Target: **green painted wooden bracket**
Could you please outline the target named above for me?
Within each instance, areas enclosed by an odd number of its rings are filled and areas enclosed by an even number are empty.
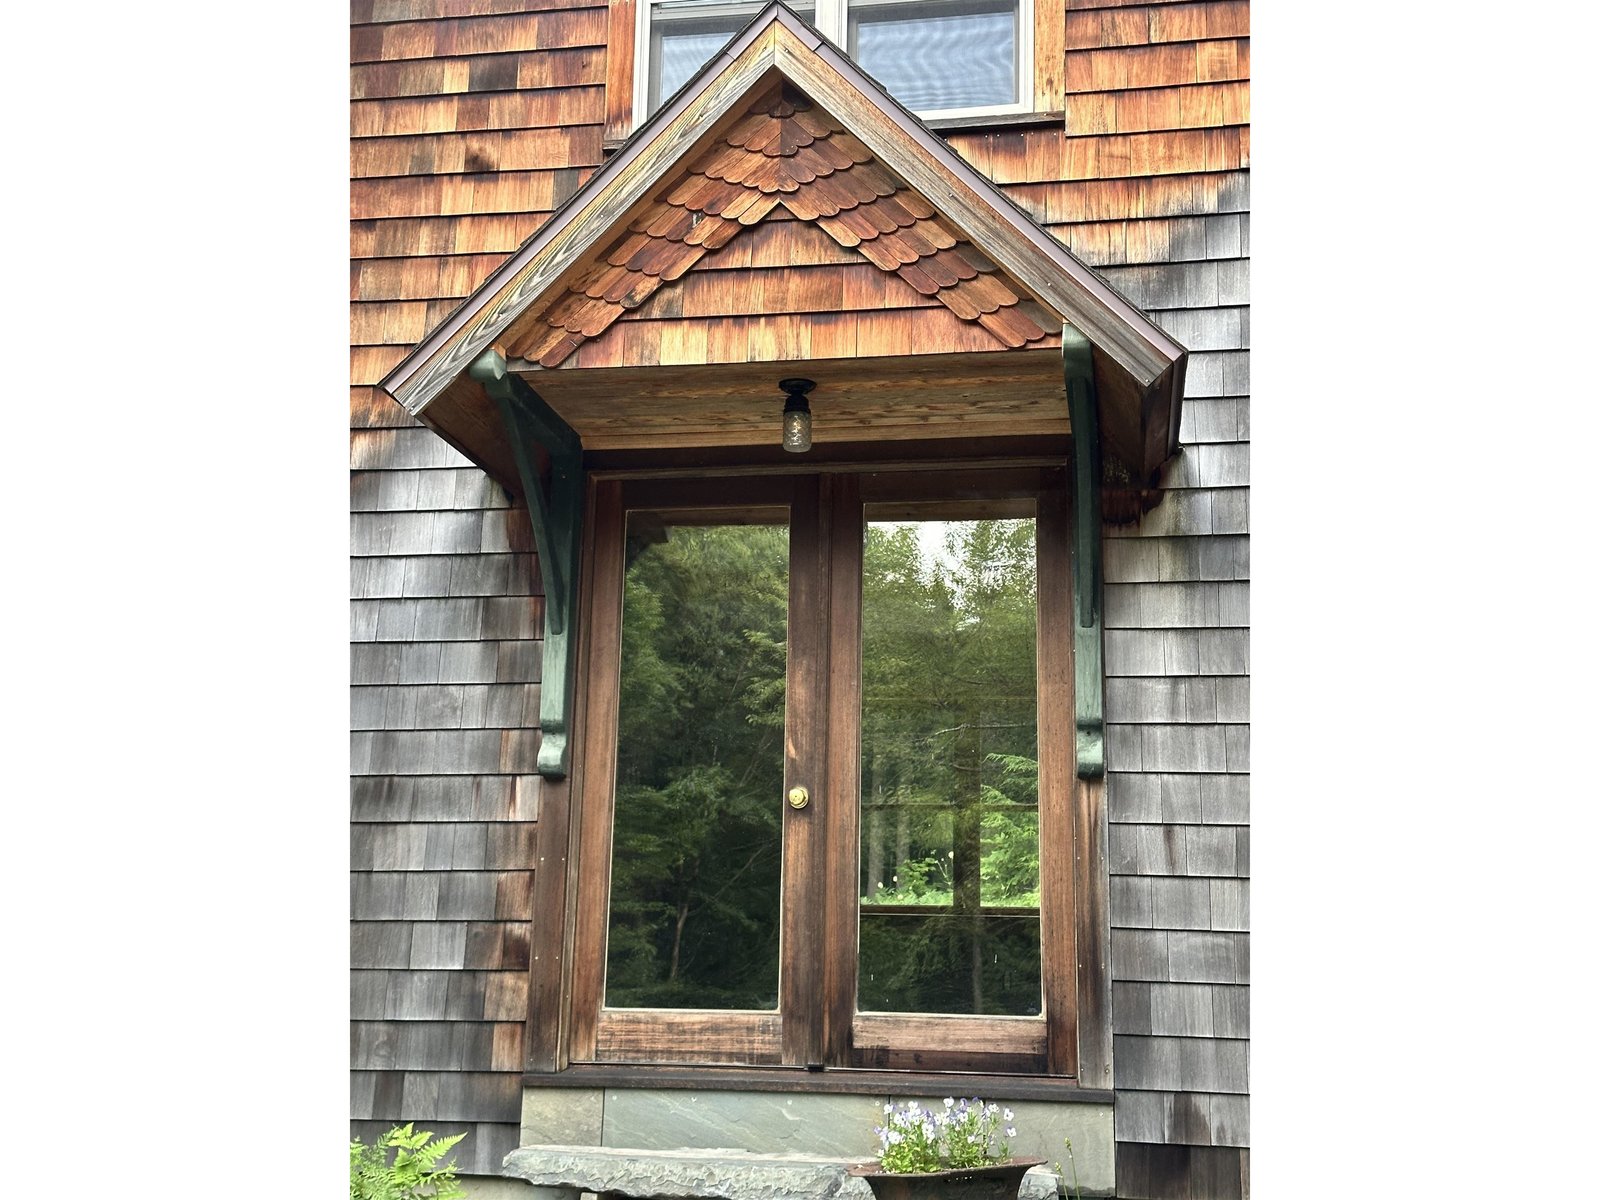
[[[1104,680],[1101,608],[1102,570],[1101,511],[1100,499],[1101,451],[1090,341],[1068,324],[1063,328],[1063,365],[1072,435],[1073,523],[1074,528],[1073,583],[1075,601],[1074,658],[1075,751],[1077,775],[1084,779],[1104,776]]]
[[[543,641],[540,698],[540,741],[536,770],[543,778],[564,779],[569,772],[571,717],[574,701],[577,585],[585,483],[580,436],[519,376],[508,373],[503,355],[491,348],[474,361],[468,372],[497,404],[512,451],[528,508],[545,591],[545,635]],[[542,446],[551,461],[548,492],[533,458],[533,446]]]

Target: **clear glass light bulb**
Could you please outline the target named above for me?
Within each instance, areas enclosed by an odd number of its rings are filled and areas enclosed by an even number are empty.
[[[783,446],[786,451],[797,453],[808,451],[811,447],[811,413],[803,410],[788,410],[783,413]]]

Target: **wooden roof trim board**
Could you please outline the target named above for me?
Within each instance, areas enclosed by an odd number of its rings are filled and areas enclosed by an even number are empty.
[[[571,280],[587,255],[645,200],[689,154],[697,153],[740,115],[739,105],[782,77],[839,121],[878,160],[934,205],[942,218],[977,245],[1006,273],[1061,319],[1079,329],[1142,397],[1143,420],[1164,409],[1159,425],[1175,434],[1185,349],[1085,265],[813,29],[780,5],[769,6],[660,111],[449,319],[382,380],[384,389],[416,416],[547,291]],[[1133,454],[1130,465],[1151,471],[1166,455]]]

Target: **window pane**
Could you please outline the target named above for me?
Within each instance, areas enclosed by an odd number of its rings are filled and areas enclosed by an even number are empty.
[[[628,518],[622,624],[617,766],[605,1001],[612,1008],[776,1009],[777,1004],[788,577],[788,530],[782,524],[703,527],[669,523],[658,514],[632,513]]]
[[[765,5],[758,2],[721,4],[654,4],[651,11],[650,107],[652,111],[679,89]],[[813,4],[790,4],[806,20],[815,20]]]
[[[849,48],[855,61],[906,106],[918,112],[1012,104],[1017,101],[1018,0],[928,0],[916,3],[850,3]]]
[[[1038,767],[1037,762],[1035,520],[1031,517],[966,520],[868,520],[863,584],[861,880],[858,1005],[864,1010],[1034,1016],[1042,1011],[1039,923]]]

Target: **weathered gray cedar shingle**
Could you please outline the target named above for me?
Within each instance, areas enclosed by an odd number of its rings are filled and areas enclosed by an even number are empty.
[[[536,730],[509,729],[505,730],[443,730],[356,732],[351,735],[351,773],[357,775],[521,774],[534,771],[537,756],[538,734]]]
[[[537,820],[540,784],[538,776],[471,777],[373,777],[352,779],[352,819],[357,822],[512,821],[533,821]]]
[[[1197,582],[1148,582],[1105,585],[1105,628],[1209,628],[1248,624],[1246,601],[1247,583],[1230,581],[1201,581]]]
[[[1243,1148],[1179,1145],[1119,1141],[1116,1150],[1115,1173],[1118,1195],[1133,1200],[1190,1200],[1202,1196],[1208,1200],[1239,1200],[1248,1195],[1248,1150]]]
[[[1249,988],[1240,986],[1230,987],[1213,987],[1213,1007],[1214,1031],[1217,1036],[1247,1038],[1250,1032],[1249,1009]]]
[[[413,1021],[352,1022],[352,1066],[357,1069],[382,1070],[388,1069],[455,1071],[486,1070],[491,1064],[495,1024],[490,1022]]]
[[[350,992],[350,1019],[381,1019],[386,1015],[385,1006],[391,972],[385,970],[356,969],[351,971]]]
[[[1158,783],[1160,807],[1158,821],[1170,824],[1204,824],[1202,798],[1205,775],[1193,774],[1161,773],[1155,776]]]
[[[354,599],[381,599],[490,596],[526,597],[542,593],[536,557],[526,552],[476,555],[423,555],[380,557],[355,557],[351,559],[351,594]]]
[[[1165,470],[1164,486],[1171,488],[1219,488],[1247,486],[1249,482],[1249,443],[1228,441],[1208,444],[1184,445]]]
[[[1193,878],[1154,877],[1149,879],[1151,887],[1151,923],[1154,927],[1168,929],[1211,929],[1212,925],[1210,880]],[[1112,923],[1117,923],[1114,909]]]
[[[1177,1142],[1203,1146],[1215,1145],[1242,1146],[1248,1141],[1248,1097],[1241,1095],[1119,1090],[1115,1101],[1115,1120],[1118,1139],[1125,1141]]]
[[[1226,727],[1214,725],[1144,725],[1138,727],[1140,748],[1139,769],[1150,771],[1223,772],[1230,770],[1226,752]]]
[[[1142,309],[1150,310],[1197,308],[1237,307],[1248,304],[1249,269],[1247,259],[1216,260],[1101,267],[1100,272],[1105,279]]]
[[[509,507],[509,500],[504,491],[481,471],[475,468],[445,468],[441,469],[386,469],[353,471],[351,478],[351,511],[407,511],[489,509]]]
[[[408,922],[352,922],[350,960],[353,968],[403,968],[411,965],[413,928]]]
[[[1118,980],[1138,980],[1165,981],[1169,979],[1169,960],[1168,931],[1111,928],[1112,976]]]
[[[1216,680],[1215,692],[1217,707],[1217,719],[1223,723],[1247,723],[1249,719],[1249,705],[1250,683],[1248,677],[1234,676]]]
[[[1228,824],[1245,824],[1249,819],[1249,777],[1245,775],[1210,775],[1200,777],[1201,793],[1201,820],[1205,823]]]
[[[1249,929],[1248,883],[1241,879],[1231,880],[1218,878],[1209,880],[1211,913],[1211,928],[1219,930],[1245,931]]]
[[[419,971],[391,971],[381,1016],[386,1020],[441,1020],[445,1018],[449,973],[441,971]]]
[[[1113,983],[1113,1008],[1117,1031],[1123,1033],[1186,1037],[1220,1037],[1243,1038],[1248,1036],[1248,987],[1243,985],[1120,980]]]
[[[538,686],[530,684],[492,685],[440,685],[360,685],[351,689],[351,723],[354,730],[367,731],[403,729],[524,728],[538,724]]]
[[[1248,1091],[1247,1042],[1232,1039],[1120,1035],[1113,1038],[1113,1057],[1118,1087],[1139,1089],[1242,1093]]]
[[[1141,516],[1136,528],[1138,536],[1172,536],[1205,535],[1212,532],[1212,491],[1203,489],[1180,489],[1164,492],[1156,507]]]
[[[405,574],[405,565],[408,560],[393,558],[358,557],[350,559],[351,581],[351,598],[358,599],[402,595]]]
[[[1250,748],[1250,727],[1246,725],[1226,726],[1224,733],[1227,768],[1229,772],[1245,772],[1249,770]]]
[[[1243,488],[1219,489],[1213,493],[1212,518],[1211,532],[1221,534],[1244,534],[1249,532],[1248,507],[1248,490]]]
[[[1155,322],[1191,351],[1239,350],[1249,347],[1249,309],[1242,307],[1171,309],[1148,313]]]
[[[1243,629],[1218,629],[1196,631],[1197,663],[1195,673],[1218,675],[1246,675],[1250,674],[1248,631]]]
[[[1237,841],[1235,828],[1227,826],[1186,825],[1181,827],[1185,842],[1187,874],[1192,876],[1231,877],[1240,874],[1237,858]]]
[[[353,556],[388,555],[452,555],[478,551],[482,547],[490,529],[502,523],[476,511],[460,512],[373,512],[352,513],[350,523],[350,551]],[[507,544],[496,547],[501,553],[513,548]]]
[[[1242,252],[1243,240],[1241,224],[1244,214],[1231,212],[1190,215],[1157,214],[1152,210],[1144,214],[1149,220],[1128,220],[1130,232],[1125,249],[1120,243],[1111,253],[1096,244],[1073,238],[1072,210],[1061,214],[1059,201],[1052,206],[1053,185],[1024,184],[1009,185],[1004,190],[1040,222],[1054,224],[1054,230],[1086,262],[1093,266],[1135,263],[1189,261],[1237,257]]]
[[[434,468],[471,468],[473,464],[430,429],[423,427],[396,429],[370,429],[352,430],[350,464],[351,470],[408,470]]]
[[[1108,828],[1108,861],[1111,874],[1162,875],[1179,875],[1185,873],[1186,848],[1182,828],[1168,825],[1136,825],[1114,824]]]
[[[1248,428],[1242,422],[1243,416],[1248,410],[1248,399],[1237,397],[1209,398],[1185,398],[1181,419],[1183,445],[1244,442],[1249,440]]]
[[[407,966],[416,968],[451,969],[464,967],[465,963],[467,924],[463,921],[443,923],[416,922],[411,925],[411,954]]]
[[[1113,875],[1110,880],[1110,918],[1112,926],[1122,928],[1151,928],[1155,926],[1153,911],[1151,888],[1152,879],[1148,877],[1125,875]]]
[[[496,664],[494,681],[503,683],[516,682],[540,682],[542,661],[542,642],[528,642],[513,641],[500,643],[496,648]]]
[[[450,598],[352,600],[352,640],[413,642],[482,641],[532,639],[542,634],[543,604],[542,597],[462,597]]]
[[[1247,874],[1247,864],[1241,865],[1238,859],[1238,827],[1209,825],[1139,824],[1112,822],[1108,830],[1108,860],[1112,874],[1205,877],[1237,877]]]
[[[1161,818],[1159,776],[1151,774],[1108,771],[1106,778],[1106,797],[1109,822],[1116,823],[1158,822]]]
[[[1169,931],[1167,944],[1168,980],[1181,982],[1247,983],[1249,978],[1249,935],[1243,933],[1185,931]]]
[[[1184,386],[1186,397],[1204,398],[1249,395],[1249,350],[1229,350],[1190,353]]]

